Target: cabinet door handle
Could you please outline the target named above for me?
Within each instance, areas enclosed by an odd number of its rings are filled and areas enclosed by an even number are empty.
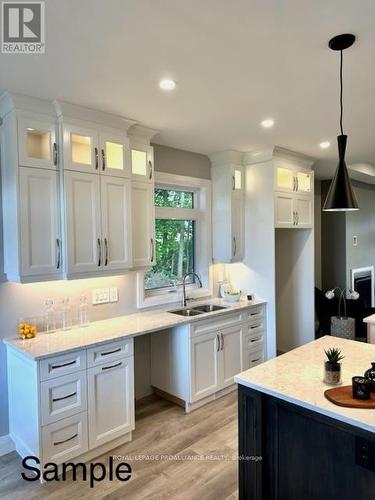
[[[299,180],[297,175],[296,177],[296,191],[300,190],[299,189]]]
[[[300,224],[299,223],[299,214],[297,210],[296,212],[296,225]]]
[[[98,262],[97,264],[99,268],[101,265],[101,242],[100,238],[97,238],[98,252]]]
[[[151,181],[153,174],[153,166],[151,160],[148,161],[149,171],[149,178]]]
[[[58,238],[56,238],[57,257],[56,269],[60,269],[61,263],[61,250],[60,239]]]
[[[236,237],[233,237],[233,254],[234,258],[236,256],[237,248]]]
[[[221,338],[221,350],[223,350],[224,346],[224,338],[222,333],[220,334]]]
[[[110,369],[121,366],[122,364],[122,362],[120,362],[113,365],[104,367],[102,367],[102,371]]]
[[[296,225],[296,213],[297,212],[293,211],[293,225]]]
[[[53,397],[52,401],[55,402],[67,399],[72,397],[78,394],[76,393],[78,392],[74,392],[72,393],[62,397],[54,398]]]
[[[235,176],[232,176],[232,190],[235,191]]]
[[[76,360],[75,360],[65,363],[57,365],[51,365],[51,370],[56,369],[62,368],[68,366],[74,365],[76,362]]]
[[[66,439],[61,441],[53,442],[54,447],[55,446],[68,442],[72,440],[78,436],[78,433],[75,433],[74,435]]]
[[[53,162],[54,166],[57,166],[58,160],[58,155],[57,144],[55,141],[53,144]]]
[[[220,350],[220,339],[219,334],[216,335],[217,343],[217,350],[215,351],[219,352]]]
[[[107,238],[104,238],[105,254],[105,261],[104,265],[107,266],[108,264],[108,242]]]
[[[114,350],[100,353],[101,356],[104,356],[116,353],[121,351],[121,348],[120,347]]]
[[[104,171],[106,167],[106,162],[105,153],[104,149],[101,149],[102,161],[102,171]]]
[[[95,169],[98,170],[99,164],[99,159],[98,148],[96,147],[94,148],[95,156]]]
[[[154,260],[154,242],[153,238],[150,239],[151,249],[151,262],[155,261]]]

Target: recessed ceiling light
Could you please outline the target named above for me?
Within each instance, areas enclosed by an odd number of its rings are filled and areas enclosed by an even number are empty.
[[[329,141],[324,141],[320,143],[319,146],[321,149],[325,149],[329,148],[331,144],[330,143]]]
[[[160,81],[159,85],[162,90],[169,91],[174,90],[176,86],[176,82],[174,80],[170,79],[164,79]]]
[[[266,119],[261,122],[261,126],[264,128],[272,128],[274,125],[274,120],[272,119]]]

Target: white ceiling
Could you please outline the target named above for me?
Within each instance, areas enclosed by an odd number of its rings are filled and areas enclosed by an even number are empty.
[[[46,0],[46,54],[37,56],[0,54],[0,88],[49,99],[55,98],[123,115],[161,131],[155,142],[202,153],[231,149],[244,151],[276,144],[323,159],[336,158],[336,137],[338,130],[338,54],[327,49],[327,42],[332,36],[344,32],[352,32],[358,36],[358,42],[344,54],[345,130],[348,134],[348,162],[375,163],[375,4],[374,0],[69,0]],[[158,87],[159,78],[173,77],[178,83],[177,89],[170,94],[161,92]],[[277,122],[273,130],[262,130],[258,122],[267,117],[273,117]],[[328,139],[333,143],[329,150],[321,151],[317,143]]]

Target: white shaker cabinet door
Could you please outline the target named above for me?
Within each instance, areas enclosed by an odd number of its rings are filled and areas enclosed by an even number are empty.
[[[101,196],[102,230],[103,264],[104,269],[115,270],[126,270],[131,266],[131,193],[130,180],[119,177],[101,176]]]
[[[241,345],[242,335],[242,327],[236,327],[223,330],[220,333],[221,344],[220,349],[221,353],[222,373],[221,387],[225,387],[233,384],[234,382],[233,377],[242,371],[242,349]]]
[[[66,230],[67,261],[66,272],[68,275],[84,273],[97,272],[102,269],[103,261],[103,250],[101,238],[100,223],[100,199],[99,176],[92,174],[77,172],[65,171],[64,176],[65,185],[64,189],[65,193],[66,218],[65,222]]]
[[[294,195],[286,193],[281,193],[277,192],[274,199],[275,207],[275,228],[290,228],[295,226],[295,222],[296,220],[295,216],[294,201]]]
[[[190,402],[196,401],[212,394],[220,389],[219,368],[219,358],[218,354],[220,346],[219,334],[215,331],[207,334],[192,338],[190,347],[191,349],[191,381]]]
[[[89,448],[94,448],[134,430],[134,373],[133,358],[129,357],[96,366],[88,370],[88,404],[89,426]]]
[[[52,170],[23,167],[19,167],[19,181],[20,235],[21,273],[22,277],[45,276],[58,277],[62,265],[61,244],[59,229],[57,179],[57,172]]]
[[[295,199],[296,226],[299,228],[312,228],[313,220],[313,200],[310,196],[305,196],[297,195]]]
[[[155,222],[154,211],[154,189],[153,184],[132,181],[132,209],[133,263],[133,267],[137,268],[144,267],[151,267],[155,262],[155,249],[154,226]]]

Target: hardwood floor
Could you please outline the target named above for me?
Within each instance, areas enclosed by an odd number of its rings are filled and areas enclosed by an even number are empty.
[[[113,500],[120,499],[132,500],[147,499],[153,500],[170,499],[198,500],[209,499],[222,500],[237,499],[237,392],[234,392],[187,415],[183,414],[183,409],[163,399],[151,397],[136,409],[136,428],[131,442],[119,447],[107,454],[92,460],[107,463],[109,455],[124,456],[122,460],[131,464],[133,473],[130,480],[126,482],[104,480],[95,484],[94,488],[90,488],[88,482],[83,482],[80,475],[77,481],[72,481],[70,473],[66,481],[44,483],[26,483],[20,476],[22,470],[20,457],[15,451],[0,458],[0,499],[15,500],[59,499],[57,500],[86,499],[94,500],[101,499]],[[174,460],[151,460],[150,455],[175,455]],[[125,459],[138,455],[148,455],[148,459],[140,460]],[[178,457],[191,457],[188,460],[175,459]],[[212,460],[201,460],[210,455]],[[226,459],[217,459],[224,455]]]

